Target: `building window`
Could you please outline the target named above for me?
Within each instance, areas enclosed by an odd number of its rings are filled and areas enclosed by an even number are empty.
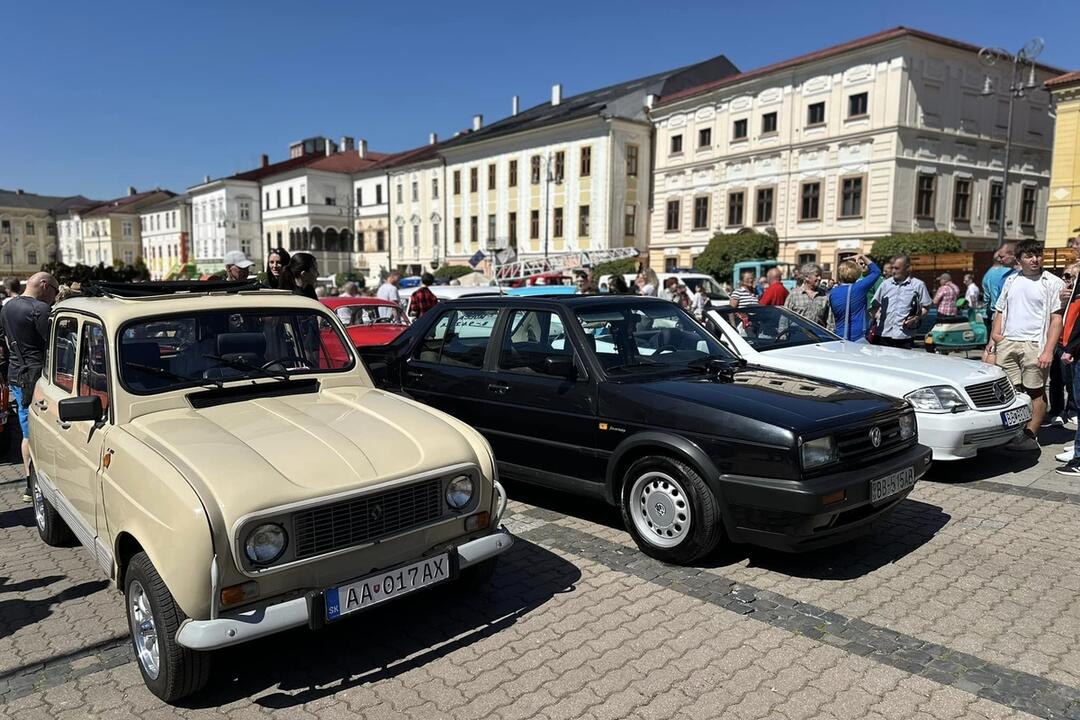
[[[417,224],[413,224],[413,239],[412,247],[414,257],[419,257],[420,253],[420,226]]]
[[[681,134],[671,136],[670,141],[670,155],[678,154],[682,152],[682,144],[683,138]]]
[[[531,158],[531,184],[536,185],[540,184],[541,166],[541,159],[539,155],[533,155]]]
[[[266,209],[270,209],[270,195],[268,191],[265,194],[265,205]]]
[[[817,258],[816,253],[802,253],[798,254],[797,259],[797,264],[800,265],[808,263],[815,263]]]
[[[403,203],[403,183],[399,180],[396,184],[396,201],[399,205]]]
[[[511,160],[509,163],[509,172],[508,183],[509,187],[517,187],[518,183],[518,160]]]
[[[363,189],[360,187],[356,187],[356,206],[363,206]]]
[[[386,248],[385,235],[385,231],[379,229],[376,233],[376,238],[377,252],[384,252]]]
[[[954,185],[954,193],[953,218],[954,222],[970,222],[971,190],[971,180],[964,178],[956,178]]]
[[[840,217],[858,217],[862,215],[863,177],[849,177],[841,179]]]
[[[461,174],[459,170],[455,170],[453,173],[453,195],[460,195],[461,191]]]
[[[803,184],[801,188],[801,197],[800,220],[816,220],[820,219],[820,193],[821,187],[820,182],[809,182]]]
[[[478,216],[474,215],[470,217],[470,242],[473,246],[479,242],[478,231]]]
[[[497,230],[496,215],[494,214],[489,214],[488,219],[488,232],[486,240],[489,245],[494,246],[496,239]]]
[[[554,166],[555,182],[560,183],[563,181],[565,168],[565,151],[557,151],[555,154]]]
[[[849,96],[848,119],[852,118],[865,117],[868,113],[868,93],[864,92]]]
[[[694,198],[693,223],[694,230],[707,229],[709,225],[709,196],[701,196]]]
[[[921,173],[917,177],[917,189],[915,215],[918,218],[933,219],[934,215],[934,209],[936,178],[934,175]]]
[[[382,185],[378,184],[375,189],[376,191],[376,205],[380,205],[383,204],[382,191]],[[301,198],[301,205],[304,201],[303,195]]]
[[[1025,185],[1022,189],[1021,212],[1020,221],[1023,226],[1033,226],[1035,223],[1035,213],[1037,192],[1035,187]]]
[[[530,215],[530,239],[539,239],[539,210],[531,210]]]
[[[773,219],[773,208],[774,192],[773,188],[763,188],[757,190],[756,199],[755,222],[759,224],[771,223]]]
[[[288,187],[288,203],[291,208],[294,204],[294,191],[292,187]]]
[[[280,189],[275,190],[276,202],[277,209],[282,207],[281,193]],[[330,205],[329,198],[327,204]]]
[[[638,172],[638,145],[627,144],[626,149],[626,174],[629,176],[637,176]]]
[[[488,165],[487,172],[487,186],[488,190],[496,190],[496,165],[492,163]]]
[[[631,237],[636,236],[636,205],[627,205],[625,208],[624,223],[624,235]]]
[[[249,201],[238,201],[239,219],[242,221],[251,221],[251,206]]]
[[[462,239],[461,218],[454,218],[454,243],[460,245]]]
[[[358,252],[363,252],[367,251],[365,233],[361,231],[357,233],[357,242]]]
[[[728,202],[727,225],[730,227],[741,227],[744,223],[745,194],[742,190],[737,192],[732,192],[728,194]]]
[[[432,223],[432,256],[437,259],[440,254],[439,250],[440,240],[440,223]]]
[[[582,147],[580,151],[580,177],[586,177],[591,175],[591,147]]]
[[[825,102],[819,102],[808,105],[807,124],[809,126],[821,125],[825,123]]]
[[[10,234],[11,230],[11,224],[9,220],[2,220],[0,223],[0,232],[6,234]]]
[[[711,128],[701,128],[698,133],[698,148],[706,148],[711,147]]]
[[[47,223],[47,234],[50,236],[55,237],[57,231],[55,223]],[[175,212],[174,217],[175,219]]]
[[[27,256],[28,264],[32,266],[37,265],[38,261],[37,254],[36,250],[27,250]]]
[[[439,199],[439,180],[437,176],[432,176],[432,189],[431,191],[432,195],[432,199]]]
[[[777,132],[778,122],[778,116],[776,112],[771,112],[762,115],[761,131],[763,135]]]
[[[746,139],[748,132],[748,121],[745,119],[735,120],[733,124],[733,139],[736,140]]]
[[[134,259],[133,250],[124,250],[123,253],[124,263],[127,265],[131,265]]]
[[[398,230],[397,253],[399,258],[404,256],[404,226],[399,226]]]
[[[306,204],[306,185],[300,185],[300,205]]]
[[[518,238],[517,227],[517,212],[510,212],[508,216],[509,243],[510,247],[516,247]]]
[[[477,166],[470,169],[470,180],[469,185],[470,189],[470,193],[478,193],[479,174]]]
[[[579,207],[579,224],[578,233],[579,237],[587,237],[590,233],[590,205],[583,205]]]
[[[666,231],[670,232],[679,231],[680,200],[668,200],[666,208]]]
[[[1003,186],[1002,182],[992,181],[990,185],[990,195],[988,211],[988,222],[993,223],[998,223],[1002,221],[1003,197]]]
[[[553,237],[558,238],[563,237],[564,231],[564,209],[561,207],[556,207],[553,211]]]
[[[131,221],[125,220],[122,224],[122,233],[124,237],[128,238],[132,237],[133,233],[133,225]],[[32,224],[28,222],[28,234],[33,234],[32,229]]]
[[[418,186],[419,184],[417,180],[413,180],[411,183],[411,199],[413,203],[418,202],[418,197],[419,193]]]

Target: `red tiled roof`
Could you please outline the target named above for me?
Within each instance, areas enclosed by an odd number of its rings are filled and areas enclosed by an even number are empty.
[[[1050,79],[1045,82],[1046,88],[1070,85],[1076,83],[1080,83],[1080,71],[1074,71]]]
[[[899,26],[887,30],[759,68],[686,89],[660,99],[659,105],[666,105],[681,99],[762,76],[770,73],[829,58],[848,52],[903,37],[910,36],[962,50],[978,53],[980,47],[916,29]],[[1061,73],[1060,69],[1038,64],[1039,68],[1045,71]]]
[[[149,201],[153,203],[175,196],[173,192],[165,190],[151,190],[130,195],[103,202],[82,211],[81,216],[88,217],[107,215],[114,212],[134,212],[144,206]]]
[[[381,168],[390,168],[409,163],[423,161],[429,159],[437,154],[439,146],[438,144],[428,144],[412,149],[390,154],[389,154],[374,167]]]
[[[258,181],[265,177],[309,165],[318,160],[323,159],[325,155],[310,154],[269,164],[264,167],[259,167],[252,170],[241,172],[227,177],[226,179]]]
[[[357,150],[347,150],[318,158],[307,167],[314,169],[333,172],[352,173],[368,169],[384,158],[388,157],[387,153],[368,151],[362,159]]]

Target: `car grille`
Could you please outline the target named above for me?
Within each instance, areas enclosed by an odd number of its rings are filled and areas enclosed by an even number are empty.
[[[1012,428],[994,428],[986,430],[968,432],[964,436],[964,445],[970,445],[1010,438],[1020,433],[1023,429],[1023,425]]]
[[[1015,397],[1015,390],[1007,378],[1001,378],[994,381],[967,386],[965,390],[975,407],[980,408],[999,406],[1011,403]]]
[[[836,435],[838,455],[841,461],[859,460],[886,454],[905,443],[901,438],[899,420],[893,419],[866,425],[855,430],[843,431]],[[871,430],[875,427],[881,430],[881,444],[875,447],[871,438]]]
[[[437,520],[444,512],[441,479],[435,479],[376,494],[353,499],[296,513],[293,517],[296,558],[301,559],[365,543],[381,537],[401,533]]]

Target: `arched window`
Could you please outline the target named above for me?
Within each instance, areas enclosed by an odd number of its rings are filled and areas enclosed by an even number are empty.
[[[309,248],[314,251],[319,251],[323,250],[323,231],[319,228],[313,228],[310,233],[310,243]]]
[[[324,249],[329,252],[334,252],[338,251],[338,246],[339,236],[338,231],[334,228],[328,228],[325,233],[324,244]]]

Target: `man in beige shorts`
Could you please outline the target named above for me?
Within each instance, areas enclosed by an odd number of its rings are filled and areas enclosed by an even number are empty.
[[[1036,436],[1046,414],[1045,385],[1054,356],[1054,348],[1061,335],[1063,323],[1063,309],[1060,296],[1065,282],[1042,268],[1043,245],[1033,240],[1017,242],[1016,253],[1021,271],[1007,278],[997,300],[991,341],[996,345],[996,362],[1006,373],[1013,385],[1027,393],[1032,398],[1032,418],[1021,435],[1004,447],[1015,450],[1036,451],[1040,449]]]

